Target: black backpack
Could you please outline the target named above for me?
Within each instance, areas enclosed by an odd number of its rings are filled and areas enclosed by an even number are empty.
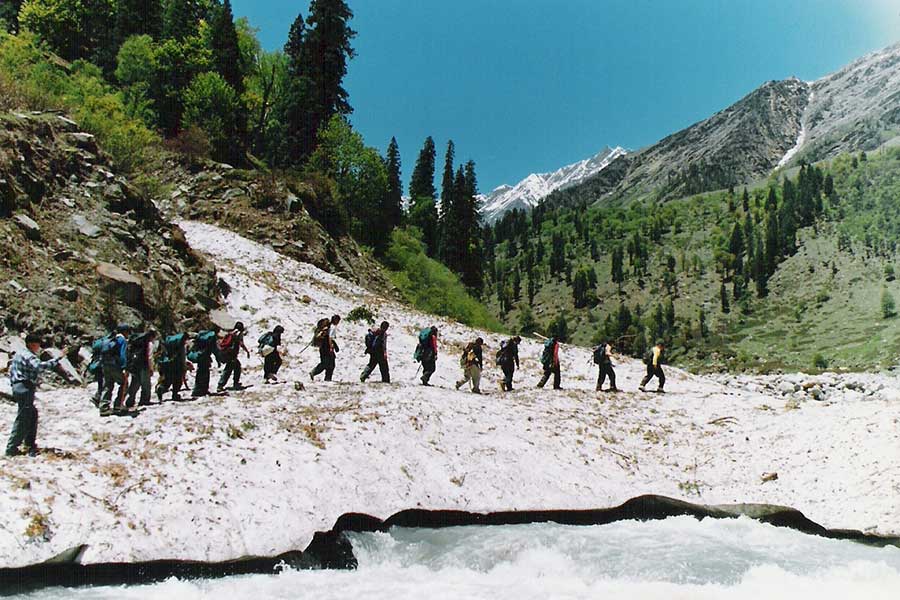
[[[147,333],[143,333],[132,336],[128,341],[126,354],[127,358],[126,366],[129,371],[135,371],[139,370],[143,367],[146,360],[146,345]]]
[[[603,364],[606,360],[606,344],[601,344],[594,348],[593,355],[593,360],[594,364],[598,365]]]

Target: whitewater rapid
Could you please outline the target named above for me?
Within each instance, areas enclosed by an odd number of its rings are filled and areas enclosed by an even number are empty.
[[[490,527],[459,527],[435,530],[394,528],[388,533],[349,534],[360,564],[357,571],[285,571],[276,575],[258,575],[210,581],[168,581],[161,584],[128,588],[99,588],[76,590],[47,590],[27,597],[36,600],[71,598],[87,600],[138,599],[300,599],[333,600],[357,598],[378,599],[453,599],[518,600],[545,598],[713,599],[841,598],[894,599],[900,586],[900,548],[876,548],[845,541],[830,540],[756,522],[746,518],[698,521],[690,517],[676,517],[661,521],[639,523],[628,521],[601,526],[581,527],[550,524]]]

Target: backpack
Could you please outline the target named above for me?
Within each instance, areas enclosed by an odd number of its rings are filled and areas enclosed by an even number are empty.
[[[652,365],[653,361],[653,349],[652,347],[646,351],[644,355],[644,359],[643,361],[645,365]]]
[[[190,350],[187,355],[187,360],[194,363],[198,363],[206,352],[214,351],[216,347],[216,340],[217,336],[215,331],[206,330],[198,333],[193,342]]]
[[[418,335],[418,343],[415,349],[413,357],[416,362],[421,361],[423,354],[429,343],[431,335],[431,328],[429,327],[420,331]]]
[[[542,366],[548,368],[552,366],[553,360],[553,354],[554,342],[553,338],[552,338],[545,341],[541,357],[541,362]]]
[[[180,333],[178,334],[174,334],[166,337],[163,342],[163,347],[166,358],[170,361],[176,359],[181,351],[186,335],[185,333]]]
[[[110,365],[114,365],[118,364],[119,356],[119,344],[117,335],[112,335],[104,338],[100,347],[100,361],[105,364]]]
[[[465,348],[460,359],[460,367],[467,367],[468,365],[472,365],[477,364],[477,356],[475,352],[475,344],[470,344],[465,347]]]
[[[497,365],[502,365],[508,362],[511,357],[509,355],[509,348],[512,346],[506,341],[502,341],[499,349],[496,353],[495,357]]]
[[[329,318],[322,318],[317,323],[314,329],[314,335],[311,344],[319,348],[323,344],[329,333],[331,323]]]
[[[375,348],[376,342],[378,337],[374,331],[370,329],[367,333],[364,340],[365,344],[365,354],[372,354]]]
[[[100,338],[99,338],[92,342],[91,348],[92,356],[92,360],[97,360],[102,355],[104,346],[110,339],[116,337],[109,334]]]
[[[606,360],[606,344],[601,344],[594,348],[593,353],[593,364],[598,365],[603,364]]]
[[[233,331],[225,335],[218,343],[218,349],[222,355],[227,356],[233,352],[236,354],[235,349],[236,351],[237,340]]]
[[[258,346],[261,348],[265,346],[272,346],[273,336],[272,332],[269,332],[262,335],[258,340]]]
[[[138,370],[143,367],[142,363],[145,359],[146,343],[147,333],[143,333],[132,336],[128,341],[127,350],[127,357],[126,366],[129,371]]]

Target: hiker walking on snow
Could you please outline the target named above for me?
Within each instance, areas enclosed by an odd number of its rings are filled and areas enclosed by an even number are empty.
[[[340,352],[336,339],[337,327],[341,320],[340,315],[334,315],[329,319],[321,319],[317,326],[312,343],[317,346],[319,350],[320,360],[319,364],[310,372],[310,379],[314,380],[317,375],[324,372],[325,376],[324,380],[328,382],[332,381],[333,374],[336,362],[336,353]]]
[[[500,366],[505,378],[501,384],[501,390],[506,391],[513,391],[513,378],[515,370],[519,367],[519,359],[518,346],[521,342],[521,338],[518,335],[502,343],[496,355],[497,364]]]
[[[185,378],[187,371],[192,371],[195,367],[186,361],[186,345],[189,338],[188,333],[178,333],[166,337],[163,342],[163,357],[159,362],[160,377],[156,389],[156,393],[160,403],[164,402],[164,395],[170,388],[172,391],[171,401],[181,401],[180,392],[185,383]]]
[[[217,349],[218,338],[216,332],[211,330],[208,330],[200,332],[195,336],[190,350],[187,355],[187,359],[196,365],[196,370],[193,389],[191,394],[193,398],[203,397],[209,395],[209,388],[210,374],[212,363],[212,359]]]
[[[249,360],[250,354],[244,343],[245,328],[242,322],[237,322],[232,331],[226,334],[219,343],[219,351],[221,360],[224,364],[224,368],[219,379],[217,387],[217,392],[223,392],[229,379],[233,375],[233,382],[232,389],[237,390],[243,389],[240,382],[242,367],[239,357],[239,352],[242,348]]]
[[[436,370],[436,362],[438,354],[438,348],[437,344],[438,330],[436,326],[431,326],[420,331],[418,337],[418,343],[414,355],[414,359],[421,363],[423,373],[421,377],[421,384],[424,386],[430,386],[430,379]]]
[[[594,348],[593,355],[594,364],[598,365],[598,379],[596,387],[596,391],[602,391],[602,386],[607,376],[610,382],[610,386],[608,391],[617,392],[615,373],[613,369],[613,365],[611,361],[612,346],[608,342],[604,340],[598,346]]]
[[[468,344],[463,351],[460,361],[460,365],[464,369],[463,373],[464,377],[461,381],[456,382],[456,390],[471,380],[471,390],[473,393],[480,394],[480,381],[483,368],[483,339],[479,337],[473,342]]]
[[[127,362],[127,336],[131,330],[130,325],[123,324],[118,326],[116,334],[104,343],[101,353],[101,358],[103,373],[103,392],[99,406],[99,413],[101,417],[107,417],[123,409],[123,403],[128,383],[126,370]]]
[[[376,365],[379,367],[382,383],[390,383],[390,375],[388,362],[387,345],[387,332],[389,325],[388,321],[383,321],[378,329],[370,329],[365,338],[365,342],[366,348],[365,353],[370,355],[368,364],[360,376],[360,381],[364,383],[374,369]]]
[[[645,387],[654,376],[658,378],[658,385],[657,392],[664,392],[665,376],[662,369],[662,357],[665,347],[663,341],[658,341],[654,347],[647,351],[644,360],[647,367],[647,371],[639,386],[640,391],[646,391]]]
[[[264,359],[264,383],[277,382],[277,374],[282,364],[282,360],[278,348],[281,344],[281,337],[284,330],[283,326],[278,325],[270,332],[265,333],[258,341],[259,345],[259,351]]]
[[[155,331],[151,330],[132,336],[128,342],[128,359],[126,368],[130,376],[130,380],[125,405],[128,409],[134,406],[137,393],[140,389],[139,406],[146,406],[150,404],[151,392],[151,380],[154,369],[153,350],[157,335]]]
[[[36,440],[38,412],[34,404],[36,391],[39,381],[40,372],[55,369],[66,354],[65,349],[61,357],[42,362],[38,357],[41,347],[41,337],[35,334],[28,334],[25,339],[26,350],[16,353],[10,365],[9,374],[13,398],[17,404],[17,413],[5,452],[6,456],[16,456],[22,453],[18,447],[24,442],[28,449],[28,455],[35,456],[38,451]]]
[[[94,406],[99,407],[102,396],[104,384],[103,382],[102,353],[104,344],[115,336],[115,332],[110,332],[107,335],[93,341],[91,346],[92,354],[90,362],[87,369],[88,373],[93,374],[97,385],[96,392],[92,399]]]
[[[559,342],[554,336],[545,341],[544,347],[541,358],[544,373],[538,384],[538,388],[543,388],[549,379],[553,374],[553,389],[557,390],[561,389],[561,376],[559,356]]]

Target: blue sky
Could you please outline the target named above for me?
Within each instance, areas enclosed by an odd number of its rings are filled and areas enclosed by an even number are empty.
[[[351,120],[369,144],[384,151],[392,134],[400,144],[405,185],[425,136],[434,136],[441,162],[447,139],[454,139],[459,160],[475,159],[481,192],[505,183],[514,183],[531,172],[549,171],[595,154],[605,145],[638,149],[728,106],[767,80],[796,76],[808,80],[826,75],[865,53],[900,41],[900,0],[401,0],[349,0],[358,34],[354,44],[359,56],[351,62],[346,84],[354,110]],[[308,0],[233,0],[234,14],[249,17],[266,49],[280,48],[298,11],[307,16]]]

